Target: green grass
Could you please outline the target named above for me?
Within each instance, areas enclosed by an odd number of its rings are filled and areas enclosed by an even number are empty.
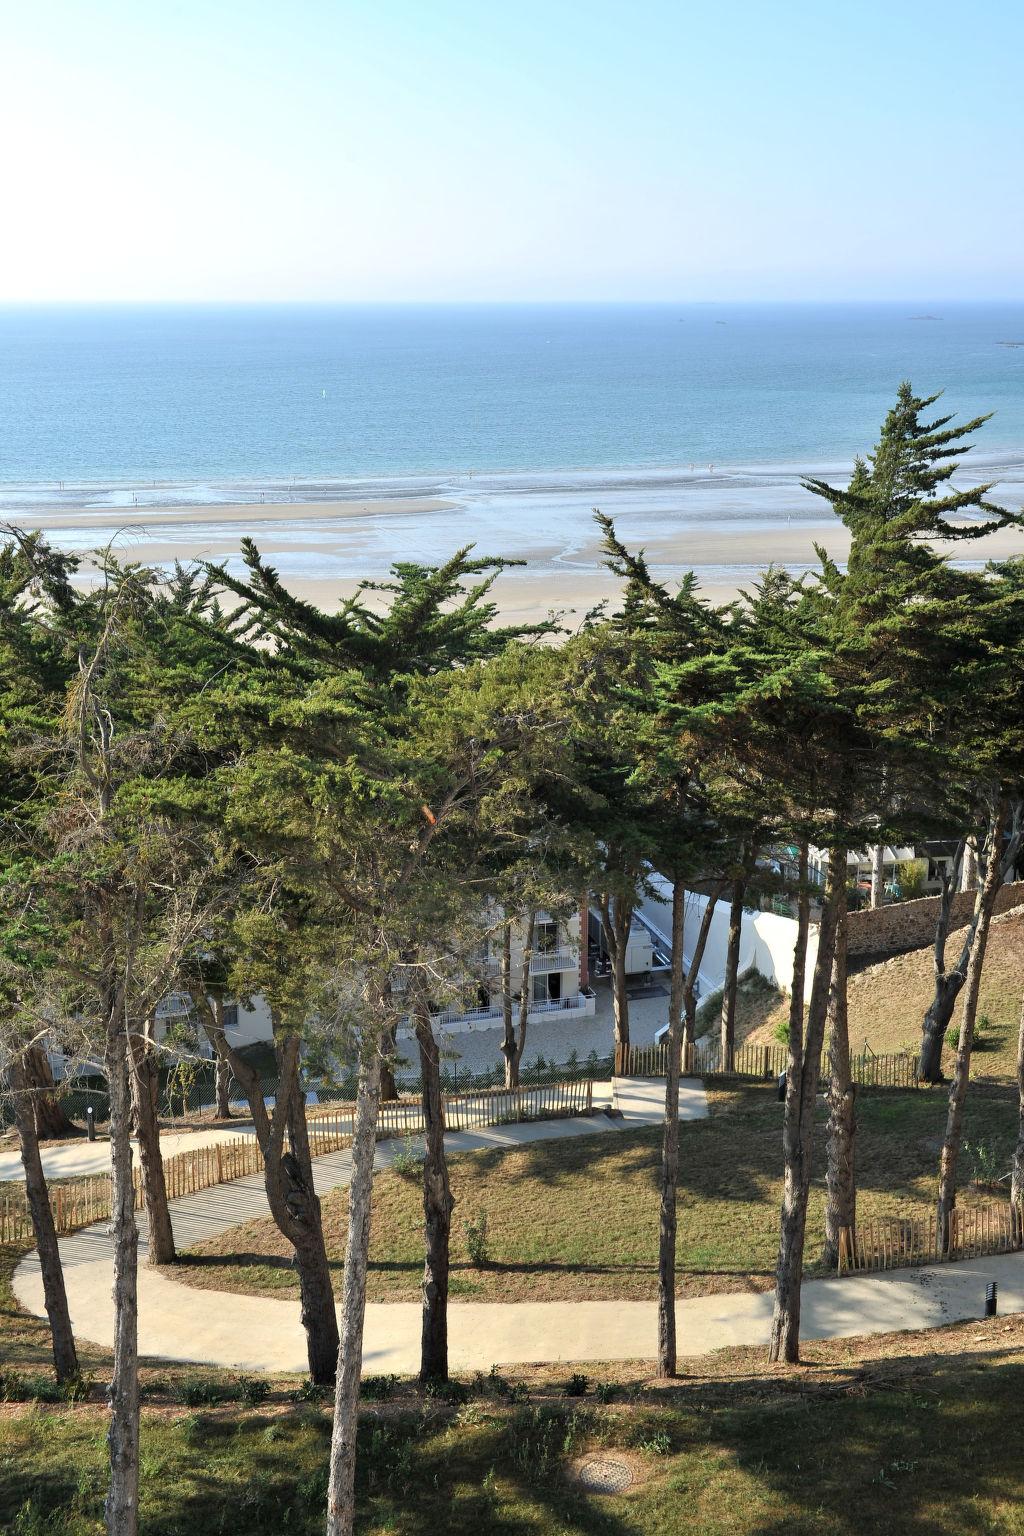
[[[1024,1367],[1017,1356],[1001,1360],[963,1352],[905,1362],[880,1359],[827,1372],[703,1380],[604,1408],[595,1395],[504,1407],[478,1389],[464,1407],[387,1405],[365,1414],[360,1429],[357,1528],[363,1536],[480,1536],[674,1536],[683,1529],[721,1536],[858,1536],[873,1532],[927,1536],[1024,1532]],[[304,1404],[273,1410],[143,1411],[141,1527],[147,1536],[255,1536],[320,1532],[323,1526],[330,1421],[326,1410]],[[0,1526],[15,1536],[90,1536],[101,1531],[105,1417],[96,1407],[18,1410],[0,1421]],[[616,1449],[628,1459],[637,1480],[628,1494],[606,1498],[584,1492],[571,1479],[576,1457],[595,1448]]]
[[[484,1300],[642,1298],[656,1296],[660,1129],[554,1140],[513,1150],[463,1154],[449,1159],[454,1193],[452,1297]],[[777,1249],[781,1167],[781,1115],[773,1084],[712,1090],[713,1118],[681,1126],[678,1264],[681,1289],[690,1294],[770,1286]],[[859,1097],[859,1217],[931,1212],[946,1108],[945,1092],[921,1090],[900,1093],[864,1090]],[[290,1248],[269,1218],[232,1229],[194,1250],[176,1267],[175,1277],[200,1286],[275,1294],[297,1293]],[[384,1171],[375,1182],[369,1293],[376,1300],[418,1299],[422,1267],[422,1198],[419,1178]],[[968,1100],[966,1138],[991,1150],[998,1169],[1008,1168],[1017,1128],[1016,1098],[1007,1090],[977,1087]],[[808,1273],[815,1273],[823,1236],[824,1110],[822,1106],[815,1151],[816,1179],[810,1204],[807,1245]],[[346,1191],[338,1190],[323,1199],[325,1230],[336,1283],[339,1287],[346,1226]],[[482,1212],[487,1214],[490,1263],[482,1270],[469,1263],[464,1222]],[[964,1200],[992,1197],[965,1189]],[[965,1181],[972,1174],[969,1155],[964,1166]]]

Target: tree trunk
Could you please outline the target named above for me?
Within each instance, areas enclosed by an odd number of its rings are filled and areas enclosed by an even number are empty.
[[[217,1039],[224,1040],[224,1000],[221,994],[215,993],[211,1001],[204,988],[200,976],[191,993],[195,1007],[201,1018],[203,1030],[214,1052],[215,1070],[216,1119],[231,1119],[230,1099],[231,1067],[226,1054],[218,1050]]]
[[[511,978],[511,939],[512,923],[507,919],[502,925],[502,950],[500,964],[500,979],[502,1006],[503,1037],[500,1049],[505,1061],[505,1088],[518,1087],[518,1064],[516,1058],[516,1040],[513,1022],[513,1004]]]
[[[952,905],[962,861],[967,847],[966,840],[961,840],[952,870],[943,878],[933,946],[934,995],[923,1020],[918,1072],[919,1079],[933,1083],[945,1081],[942,1069],[942,1054],[949,1024],[952,1018],[957,998],[963,986],[973,938],[980,916],[981,893],[977,891],[971,921],[967,929],[956,965],[947,972],[945,959],[952,914]]]
[[[216,1119],[223,1120],[231,1118],[230,1097],[230,1087],[232,1076],[229,1065],[225,1058],[215,1050],[215,1071]],[[224,998],[217,994],[212,1001],[217,1030],[223,1038],[224,1032]]]
[[[872,849],[871,885],[870,904],[872,909],[882,908],[884,901],[884,845],[875,845]]]
[[[948,1249],[951,1236],[951,1218],[956,1199],[958,1160],[962,1137],[963,1110],[968,1086],[975,1024],[982,973],[991,919],[1002,878],[1003,839],[1009,809],[1005,801],[1000,801],[991,820],[987,842],[984,878],[980,890],[980,913],[973,937],[964,985],[958,1046],[953,1078],[950,1090],[946,1129],[941,1157],[937,1216],[944,1252]]]
[[[158,1073],[151,1042],[141,1033],[132,1033],[128,1042],[131,1070],[131,1083],[134,1114],[138,1142],[148,1229],[148,1263],[155,1266],[174,1263],[176,1253],[164,1174],[157,1109]]]
[[[838,897],[836,935],[828,1009],[830,1040],[829,1055],[830,1069],[824,1262],[827,1267],[838,1268],[841,1228],[854,1228],[856,1216],[855,1138],[856,1134],[856,1087],[851,1077],[847,998],[847,900],[845,884]]]
[[[110,1420],[107,1438],[110,1464],[110,1478],[105,1507],[107,1536],[136,1536],[138,1525],[139,1443],[138,1308],[137,1288],[138,1232],[135,1218],[130,1131],[131,1103],[127,1040],[124,1028],[113,1020],[108,1027],[105,1066],[110,1099],[111,1201],[114,1260],[114,1352],[112,1377],[109,1388]]]
[[[533,945],[537,918],[537,909],[532,909],[526,916],[525,940],[522,953],[518,1035],[516,1039],[514,1053],[511,1064],[512,1088],[520,1085],[522,1061],[526,1042],[531,998]]]
[[[25,1177],[26,1196],[37,1246],[44,1291],[44,1301],[50,1327],[56,1379],[60,1383],[76,1380],[80,1371],[69,1311],[56,1231],[39,1150],[33,1096],[23,1058],[15,1056],[11,1062],[8,1073]]]
[[[273,1115],[267,1112],[260,1075],[227,1043],[222,1032],[213,1031],[215,1049],[228,1063],[233,1076],[245,1093],[264,1162],[264,1179],[270,1211],[277,1227],[293,1247],[300,1284],[303,1323],[307,1338],[307,1354],[311,1379],[323,1385],[334,1380],[338,1343],[338,1325],[323,1232],[320,1203],[314,1188],[303,1097],[299,1080],[299,1037],[289,1035],[278,1041],[277,1058],[279,1079]],[[285,1151],[285,1129],[290,1131],[291,1151]]]
[[[972,835],[966,841],[961,871],[960,889],[965,892],[977,889],[978,883],[978,864],[977,841]]]
[[[630,1045],[626,960],[633,910],[633,905],[622,897],[605,894],[600,897],[599,904],[602,926],[612,966],[612,993],[615,1049],[617,1059],[624,1054]]]
[[[811,1176],[814,1115],[832,969],[838,900],[846,884],[845,857],[837,857],[834,850],[829,859],[829,869],[819,928],[818,947],[804,1039],[802,1008],[792,1008],[783,1137],[784,1179],[774,1310],[768,1356],[770,1361],[799,1362],[801,1284],[807,1205]]]
[[[1019,1022],[1017,1064],[1018,1104],[1018,1136],[1012,1164],[1011,1201],[1015,1234],[1018,1241],[1024,1239],[1024,999],[1022,999]]]
[[[683,1066],[685,1071],[689,1054],[695,1038],[695,1028],[697,1005],[697,987],[700,969],[708,940],[716,906],[729,883],[726,879],[719,882],[710,892],[703,911],[689,965],[685,974],[683,997]]]
[[[289,1221],[287,1235],[294,1245],[300,1284],[301,1318],[307,1337],[307,1356],[311,1380],[320,1385],[333,1384],[335,1377],[339,1337],[332,1281],[323,1233],[321,1203],[315,1191],[304,1100],[296,1066],[295,1086],[289,1098],[288,1110],[289,1152],[283,1154],[280,1162]]]
[[[790,1039],[796,1035],[802,1042],[804,1018],[804,998],[806,974],[806,961],[809,927],[810,897],[808,881],[809,865],[808,843],[804,841],[799,845],[797,909],[797,932],[794,945],[793,978],[790,1006]]]
[[[326,1536],[352,1536],[355,1514],[354,1488],[359,1389],[361,1369],[376,1127],[380,1098],[380,1058],[377,1046],[365,1053],[360,1068],[352,1153],[352,1176],[349,1188],[349,1220],[346,1249],[341,1317],[341,1333],[331,1447]]]
[[[423,1304],[420,1381],[446,1380],[448,1375],[448,1337],[447,1314],[449,1281],[451,1217],[454,1206],[444,1144],[444,1119],[440,1077],[440,1057],[427,1006],[421,1002],[417,1005],[416,1033],[420,1057],[425,1138],[425,1152],[423,1172],[423,1198],[425,1225],[425,1258],[422,1288]]]
[[[685,906],[685,890],[680,879],[673,883],[672,920],[672,958],[667,1055],[665,1118],[663,1137],[659,1240],[658,1373],[664,1377],[675,1376],[677,1358],[675,1292],[677,1222],[678,1151],[678,1105],[683,1016],[683,949]]]
[[[39,1140],[61,1139],[80,1135],[79,1128],[69,1119],[58,1096],[46,1051],[40,1044],[29,1046],[23,1054],[24,1070],[28,1085],[32,1091],[37,1136]]]
[[[720,1025],[720,1065],[722,1071],[732,1072],[734,1068],[735,1052],[735,1018],[739,973],[738,975],[746,879],[743,875],[734,880],[733,884]]]
[[[675,1256],[677,1224],[678,1148],[678,1102],[680,1070],[686,1066],[684,1053],[689,1049],[685,1027],[687,1001],[692,1002],[695,984],[709,935],[716,903],[727,882],[723,881],[710,896],[704,910],[689,967],[683,975],[683,954],[686,892],[681,880],[673,880],[672,927],[672,962],[667,1051],[667,1077],[659,1237],[659,1304],[658,1327],[659,1369],[663,1376],[674,1376],[676,1367]]]
[[[392,1102],[398,1099],[399,1095],[394,1069],[394,1064],[397,1051],[397,1026],[392,1026],[388,1035],[382,1044],[382,1054],[380,1084],[380,1099],[385,1102]]]

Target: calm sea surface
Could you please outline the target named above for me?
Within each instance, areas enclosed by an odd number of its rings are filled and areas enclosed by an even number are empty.
[[[0,309],[0,505],[117,506],[144,491],[162,503],[230,501],[288,490],[288,499],[313,500],[333,494],[383,495],[438,490],[475,475],[566,490],[621,470],[656,484],[661,471],[791,466],[841,465],[870,447],[900,379],[909,377],[920,392],[946,389],[946,406],[962,415],[997,412],[979,439],[979,454],[1008,464],[1024,460],[1024,305],[933,305],[837,306],[192,307]]]

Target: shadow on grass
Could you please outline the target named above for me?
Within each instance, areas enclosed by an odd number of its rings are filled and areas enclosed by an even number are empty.
[[[596,1411],[587,1402],[496,1411],[491,1399],[476,1399],[458,1416],[397,1408],[364,1416],[359,1442],[359,1531],[417,1536],[578,1532],[582,1536],[669,1536],[688,1529],[749,1536],[857,1536],[872,1532],[937,1536],[1024,1530],[1024,1366],[965,1355],[861,1363],[823,1378],[795,1372],[776,1377],[684,1381],[637,1404]],[[321,1531],[326,1491],[329,1415],[307,1407],[279,1415],[226,1413],[147,1419],[143,1442],[143,1529],[151,1536]],[[102,1423],[95,1413],[17,1420],[0,1467],[0,1521],[8,1524],[33,1492],[42,1528],[59,1536],[94,1529],[102,1487]],[[567,1476],[572,1457],[595,1447],[627,1451],[638,1475],[631,1494],[607,1499],[581,1491]]]

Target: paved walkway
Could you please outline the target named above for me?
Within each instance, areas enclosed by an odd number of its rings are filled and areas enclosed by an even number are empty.
[[[455,1371],[564,1360],[581,1362],[652,1358],[656,1350],[656,1305],[645,1301],[583,1301],[449,1304],[450,1360]],[[139,1276],[140,1352],[145,1355],[245,1370],[306,1372],[305,1340],[295,1300],[239,1296],[195,1289],[142,1265]],[[803,1337],[842,1337],[928,1327],[982,1315],[985,1287],[992,1278],[999,1282],[1001,1312],[1024,1311],[1024,1260],[1018,1254],[883,1275],[806,1283],[803,1289]],[[620,1118],[598,1112],[587,1118],[528,1123],[448,1136],[450,1151],[519,1146],[565,1137],[620,1133],[624,1129],[658,1122],[663,1109],[664,1085],[643,1080],[617,1080],[612,1089]],[[109,1349],[113,1340],[110,1243],[106,1228],[97,1225],[60,1242],[73,1324],[77,1335]],[[772,1296],[742,1293],[680,1300],[678,1318],[681,1354],[697,1355],[730,1344],[759,1344],[767,1342]],[[176,1242],[183,1248],[268,1212],[262,1177],[257,1174],[172,1203]],[[414,1374],[418,1369],[421,1314],[418,1302],[367,1306],[364,1348],[364,1373]],[[42,1283],[34,1253],[20,1264],[13,1283],[19,1302],[37,1315],[43,1315]],[[351,1172],[350,1153],[342,1151],[315,1161],[317,1192],[348,1184]],[[684,1118],[705,1118],[708,1110],[702,1086],[683,1083],[679,1107]],[[388,1164],[393,1148],[379,1143],[377,1165]],[[140,1245],[145,1250],[144,1217]]]
[[[96,1176],[108,1173],[110,1166],[109,1140],[104,1136],[92,1143],[85,1137],[59,1145],[41,1148],[41,1156],[45,1178],[50,1181],[86,1176]],[[254,1130],[251,1120],[240,1119],[235,1126],[200,1131],[162,1132],[161,1146],[164,1157],[225,1141],[244,1135],[252,1135]],[[24,1182],[24,1170],[19,1151],[15,1149],[0,1152],[0,1181]]]

